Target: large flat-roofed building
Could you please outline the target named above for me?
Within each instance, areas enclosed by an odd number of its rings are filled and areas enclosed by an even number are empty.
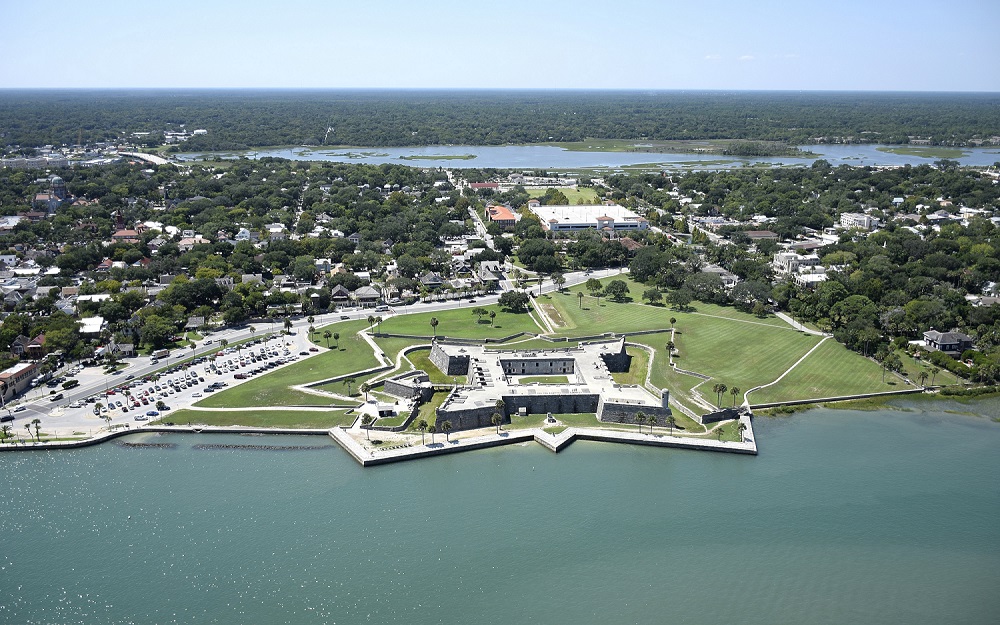
[[[552,232],[575,231],[590,229],[602,230],[607,229],[619,231],[624,230],[647,230],[649,226],[648,220],[637,215],[627,208],[614,204],[586,205],[543,205],[530,201],[528,205],[532,212],[540,218],[543,228]]]
[[[506,420],[508,414],[595,413],[601,422],[636,423],[636,415],[655,416],[662,425],[670,414],[668,390],[663,389],[655,393],[641,385],[618,384],[612,376],[612,372],[629,370],[630,362],[624,338],[581,343],[578,347],[525,350],[492,349],[486,346],[435,340],[429,358],[446,376],[465,377],[466,382],[455,387],[435,413],[436,426],[440,428],[446,420],[457,430],[491,426],[494,412]]]

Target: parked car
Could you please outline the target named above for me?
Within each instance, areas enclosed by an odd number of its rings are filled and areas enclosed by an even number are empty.
[[[21,412],[26,410],[26,406],[22,405],[18,405],[14,410],[14,412]]]
[[[151,417],[155,417],[159,416],[159,412],[155,410],[150,410],[146,412],[146,416]]]

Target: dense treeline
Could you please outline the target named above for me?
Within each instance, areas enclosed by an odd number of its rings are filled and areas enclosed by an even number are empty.
[[[479,145],[517,144],[550,141],[581,141],[587,138],[671,140],[722,139],[808,143],[820,137],[855,142],[907,143],[909,136],[930,137],[933,143],[961,144],[973,138],[1000,135],[1000,94],[716,92],[416,91],[48,91],[0,91],[0,145],[29,147],[110,141],[128,137],[132,132],[207,129],[209,134],[194,137],[182,146],[187,150],[224,150],[295,144],[377,146],[460,144]],[[744,150],[756,151],[752,144],[742,144]]]

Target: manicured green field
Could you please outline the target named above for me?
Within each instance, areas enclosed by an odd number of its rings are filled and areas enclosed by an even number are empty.
[[[773,381],[817,343],[820,338],[788,329],[764,325],[753,325],[725,319],[693,315],[678,321],[675,343],[679,353],[674,359],[680,368],[710,376],[714,379],[698,388],[703,397],[714,405],[718,398],[710,389],[716,383],[721,383],[730,388],[734,386],[744,390]],[[654,381],[665,378],[669,367],[664,347],[669,338],[669,333],[629,337],[632,341],[645,344],[657,350],[657,356],[654,360]],[[694,377],[683,376],[690,379],[689,387],[699,383]],[[731,404],[732,398],[727,395],[722,404]]]
[[[356,332],[367,324],[363,321],[335,324],[341,334],[340,348],[320,353],[205,398],[195,404],[196,407],[243,407],[297,405],[323,406],[335,403],[329,398],[291,389],[290,386],[303,384],[377,366],[378,362],[368,344],[356,336]]]
[[[538,376],[525,376],[517,378],[518,383],[523,384],[530,384],[534,383],[547,384],[566,384],[568,380],[567,376],[561,375],[555,375],[549,376],[542,375]]]
[[[465,304],[462,308],[433,312],[402,315],[385,320],[381,325],[381,332],[386,333],[425,336],[433,336],[433,330],[430,324],[431,317],[438,319],[437,335],[458,338],[500,338],[520,332],[530,332],[537,333],[543,331],[531,318],[527,313],[511,313],[494,305],[481,307],[488,311],[495,310],[497,314],[492,325],[488,322],[488,317],[484,316],[481,322],[477,322],[477,316],[471,313],[476,304]]]
[[[749,329],[758,326],[790,327],[777,317],[759,318],[732,308],[697,302],[693,303],[688,311],[682,312],[662,306],[651,306],[641,302],[641,294],[647,287],[624,276],[613,276],[600,279],[604,285],[615,279],[623,280],[628,285],[631,302],[617,303],[603,297],[599,299],[591,296],[582,283],[563,292],[547,293],[535,300],[541,306],[557,326],[557,332],[571,336],[585,336],[607,332],[630,332],[653,329],[670,329],[670,318],[676,318],[679,326],[691,317],[715,316],[751,324]],[[577,293],[585,293],[581,305]]]
[[[250,427],[295,428],[307,429],[330,428],[337,426],[350,426],[356,418],[356,414],[346,414],[346,410],[335,410],[325,411],[307,410],[215,411],[186,409],[172,413],[163,419],[178,424],[192,424],[214,426],[225,426],[238,425]]]
[[[883,383],[882,368],[877,363],[863,357],[829,338],[805,360],[777,384],[750,394],[751,404],[811,398],[818,398],[900,390],[911,388],[891,372],[886,372]]]
[[[566,196],[569,203],[575,205],[581,201],[586,204],[597,204],[599,200],[597,193],[593,188],[587,187],[582,187],[575,189],[568,187],[557,187],[556,189],[561,192]],[[548,188],[529,188],[525,189],[530,197],[543,197],[546,193]]]

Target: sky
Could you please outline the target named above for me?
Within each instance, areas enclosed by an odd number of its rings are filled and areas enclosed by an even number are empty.
[[[715,90],[1000,91],[1000,0],[681,0],[346,0],[221,1],[55,0],[40,2],[0,0],[0,88],[467,88]]]

